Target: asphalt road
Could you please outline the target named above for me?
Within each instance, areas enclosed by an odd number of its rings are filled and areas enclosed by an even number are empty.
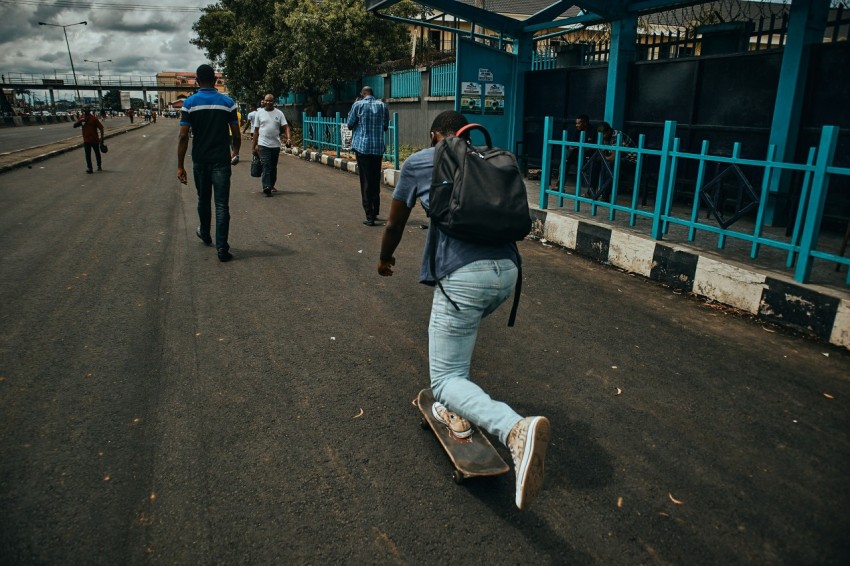
[[[87,564],[332,563],[409,564],[728,564],[846,564],[850,558],[850,483],[850,354],[841,350],[793,336],[532,240],[521,243],[525,280],[517,327],[507,328],[507,307],[496,312],[481,327],[473,377],[521,413],[547,415],[553,426],[545,490],[531,510],[520,512],[513,505],[513,475],[454,485],[449,461],[430,432],[421,430],[411,401],[427,381],[427,325],[431,290],[415,283],[424,237],[418,208],[400,247],[396,276],[382,279],[375,272],[381,230],[362,226],[357,176],[287,157],[280,160],[281,194],[267,200],[248,174],[247,149],[235,170],[231,197],[233,262],[223,264],[197,239],[194,189],[176,183],[175,123],[164,121],[113,139],[101,174],[85,175],[82,149],[0,175],[0,555],[3,563]]]
[[[0,128],[0,153],[20,150],[26,148],[38,146],[70,138],[81,139],[80,129],[73,129],[73,122],[60,122],[54,124],[50,124]],[[125,117],[115,117],[104,120],[104,126],[107,133],[119,127],[129,124],[129,119]]]

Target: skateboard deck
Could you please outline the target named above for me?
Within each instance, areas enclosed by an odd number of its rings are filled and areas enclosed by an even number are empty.
[[[453,464],[455,468],[452,476],[456,483],[462,483],[464,479],[474,477],[493,476],[507,473],[510,469],[484,433],[473,425],[473,434],[466,438],[460,438],[454,435],[447,426],[437,420],[432,413],[432,407],[435,401],[431,388],[421,390],[415,402],[421,413],[421,425],[423,429],[430,428],[434,433]]]

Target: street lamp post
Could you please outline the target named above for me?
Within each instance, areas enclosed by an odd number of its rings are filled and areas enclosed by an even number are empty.
[[[63,28],[63,32],[66,40],[72,72],[74,79],[78,103],[82,103],[82,98],[81,98],[74,66],[67,34],[66,28],[76,25],[87,25],[87,21],[77,22],[78,23],[64,25],[42,22],[37,22],[41,25],[43,25]]]
[[[112,62],[112,60],[101,60],[97,61],[84,59],[84,62],[93,62],[97,64],[98,74],[98,90],[100,111],[102,115],[104,112],[102,98],[102,81],[100,65],[102,63],[108,62]]]

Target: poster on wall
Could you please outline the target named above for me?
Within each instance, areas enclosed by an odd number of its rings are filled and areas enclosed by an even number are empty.
[[[481,102],[482,88],[481,84],[476,82],[461,82],[461,95],[460,112],[468,114],[481,114],[482,112]]]
[[[484,109],[484,114],[497,115],[504,115],[505,92],[505,88],[503,84],[487,83],[485,86]]]

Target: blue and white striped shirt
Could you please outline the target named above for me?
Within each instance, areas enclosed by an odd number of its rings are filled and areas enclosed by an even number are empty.
[[[347,127],[353,131],[352,148],[359,153],[371,155],[383,155],[385,151],[384,133],[389,129],[389,114],[387,105],[370,95],[354,103],[350,111],[347,120]]]
[[[231,142],[229,124],[238,124],[237,104],[229,97],[220,93],[215,88],[201,88],[197,93],[187,98],[183,103],[180,122],[180,126],[190,126],[193,132],[192,147],[192,161],[198,163],[226,163],[230,161],[230,146]]]

